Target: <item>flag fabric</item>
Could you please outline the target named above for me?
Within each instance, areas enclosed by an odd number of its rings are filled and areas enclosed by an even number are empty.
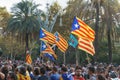
[[[50,60],[55,61],[55,59],[52,54],[46,53],[44,53],[44,56],[49,58]]]
[[[75,48],[76,48],[77,44],[78,46],[78,41],[75,37],[74,35],[70,34],[70,37],[68,42],[69,44],[70,45]]]
[[[85,39],[79,38],[78,43],[78,48],[84,51],[85,51],[93,56],[95,53],[94,47],[92,42],[87,39]]]
[[[31,56],[28,50],[26,52],[26,63],[31,64],[32,62]]]
[[[80,19],[76,17],[75,16],[72,24],[72,29],[71,33],[76,35],[81,38],[85,38],[91,41],[94,41],[95,37],[95,33],[93,29],[92,31],[92,28],[91,28]]]
[[[55,36],[51,33],[47,31],[42,28],[40,30],[40,40],[42,40],[46,42],[51,44],[55,44]]]
[[[66,40],[57,32],[55,34],[56,40],[56,44],[59,50],[60,49],[64,54],[66,50],[67,50],[68,46],[68,44]]]
[[[42,44],[41,49],[41,53],[47,53],[53,55],[56,60],[57,58],[57,56],[50,46],[50,45],[45,43],[45,42],[42,41],[42,42],[41,46]]]

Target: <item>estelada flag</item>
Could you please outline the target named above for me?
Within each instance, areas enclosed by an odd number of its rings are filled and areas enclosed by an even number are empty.
[[[42,41],[41,48],[41,53],[45,53],[52,54],[55,59],[57,59],[57,56],[50,46],[50,45]]]
[[[42,40],[50,44],[55,44],[55,36],[51,33],[42,28],[40,30],[40,35],[39,36],[40,40]]]
[[[66,40],[57,32],[54,34],[56,38],[56,44],[59,50],[60,49],[64,54],[66,50],[67,50],[68,46],[68,44]]]
[[[80,19],[76,17],[74,17],[72,25],[72,29],[71,33],[79,37],[79,38],[83,38],[87,39],[91,41],[94,41],[95,37],[95,33],[93,29],[86,24]]]

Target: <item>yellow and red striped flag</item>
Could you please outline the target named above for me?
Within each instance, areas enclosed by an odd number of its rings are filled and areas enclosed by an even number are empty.
[[[31,64],[32,62],[31,56],[28,50],[26,52],[26,63]]]
[[[50,44],[55,44],[55,36],[51,33],[42,28],[40,30],[40,40],[42,40]]]
[[[68,46],[68,44],[66,40],[57,32],[55,34],[56,40],[56,44],[59,50],[60,49],[64,54],[66,50],[67,50]]]
[[[41,49],[41,53],[47,53],[53,55],[54,58],[57,59],[57,56],[50,46],[50,45],[45,43],[45,42],[42,41],[42,42],[41,46],[42,44]]]
[[[71,33],[76,35],[81,38],[85,38],[91,41],[94,41],[95,37],[95,33],[94,30],[91,30],[93,29],[86,24],[80,19],[76,17],[75,16],[72,24],[72,29]]]
[[[93,44],[90,40],[86,39],[79,38],[78,43],[78,48],[84,51],[85,51],[93,56],[95,54],[95,50]]]

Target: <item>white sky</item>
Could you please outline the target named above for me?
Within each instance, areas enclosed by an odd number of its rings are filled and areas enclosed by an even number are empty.
[[[46,3],[52,4],[53,2],[58,1],[58,2],[60,5],[60,7],[61,5],[63,9],[64,8],[68,5],[66,4],[68,0],[32,0],[35,1],[36,4],[41,4],[41,6],[39,7],[41,10],[45,10],[46,8]],[[9,12],[11,12],[11,7],[13,7],[13,5],[21,1],[22,0],[0,0],[0,6],[2,7],[6,7]]]

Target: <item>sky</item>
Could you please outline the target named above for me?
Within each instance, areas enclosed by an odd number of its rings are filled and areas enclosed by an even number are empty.
[[[53,3],[56,1],[59,1],[57,2],[61,5],[59,6],[63,6],[61,7],[64,8],[68,5],[66,4],[68,0],[32,0],[35,1],[36,4],[41,4],[41,6],[39,8],[42,10],[46,10],[46,3],[52,4]],[[22,0],[0,0],[0,7],[6,7],[7,9],[7,11],[11,12],[11,7],[15,6],[13,5],[16,4]]]

